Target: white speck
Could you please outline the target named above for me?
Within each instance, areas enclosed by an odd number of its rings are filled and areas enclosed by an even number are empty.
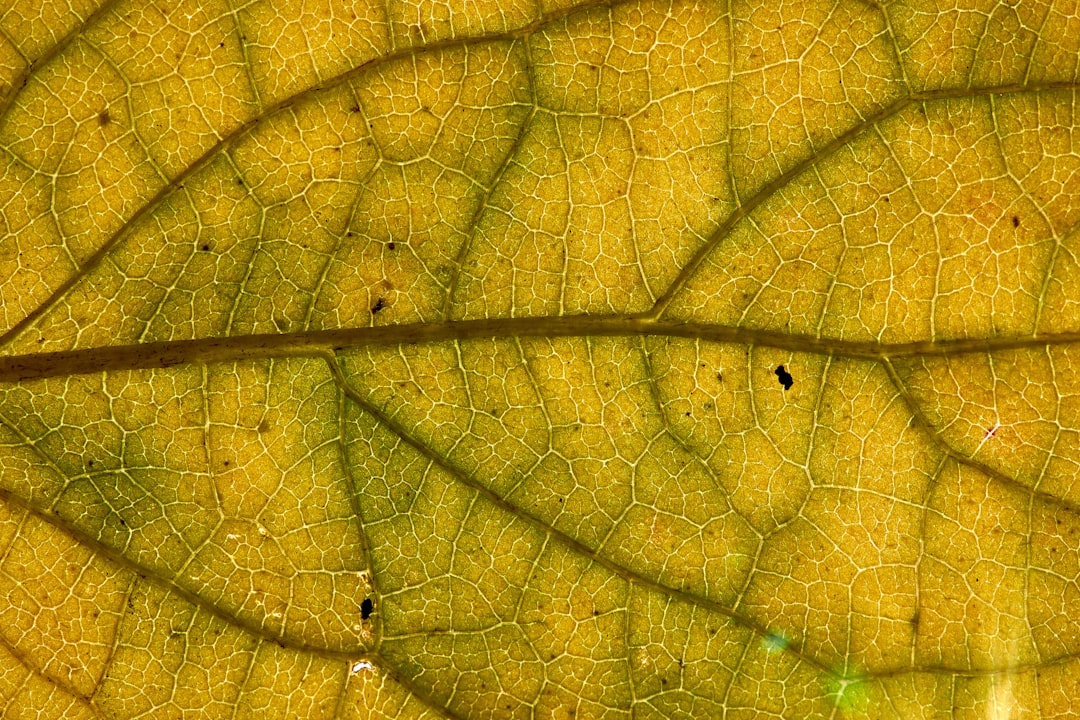
[[[364,661],[358,661],[353,664],[350,671],[354,674],[358,673],[362,670],[370,670],[374,669],[373,664],[366,660]]]
[[[994,437],[997,431],[1001,426],[1000,422],[999,422],[985,432],[984,437],[976,449],[975,453],[978,453],[981,448],[985,445],[987,441]]]

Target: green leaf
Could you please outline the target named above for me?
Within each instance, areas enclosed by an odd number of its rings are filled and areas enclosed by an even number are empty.
[[[0,696],[11,714],[57,717],[458,718],[1066,718],[1080,711],[1080,395],[1073,388],[1080,362],[1080,16],[1074,2],[745,2],[494,2],[144,0],[16,1],[0,15]]]

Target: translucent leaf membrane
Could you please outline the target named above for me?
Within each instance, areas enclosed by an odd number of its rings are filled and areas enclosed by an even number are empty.
[[[370,582],[365,550],[355,523],[353,506],[340,464],[340,437],[336,421],[339,398],[320,361],[299,361],[323,369],[322,378],[284,366],[190,368],[179,374],[147,372],[102,377],[89,376],[6,390],[2,402],[5,430],[15,441],[20,464],[25,461],[49,470],[27,493],[17,474],[4,486],[39,512],[49,512],[77,537],[112,556],[122,556],[137,570],[202,599],[250,630],[294,641],[344,650],[368,645],[371,627],[358,616]],[[57,427],[49,431],[35,421],[40,416],[57,418]]]
[[[14,714],[43,717],[372,718],[1067,718],[1080,714],[1079,416],[1072,383],[1080,317],[1077,11],[1073,3],[614,2],[225,2],[46,4],[14,1],[0,15],[0,700]]]

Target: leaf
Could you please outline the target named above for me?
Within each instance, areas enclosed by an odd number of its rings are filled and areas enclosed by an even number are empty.
[[[1073,387],[1080,360],[1079,14],[1074,2],[916,2],[458,2],[81,0],[64,4],[16,0],[0,13],[0,343],[0,693],[12,714],[61,717],[844,718],[1064,718],[1080,712],[1080,403]]]

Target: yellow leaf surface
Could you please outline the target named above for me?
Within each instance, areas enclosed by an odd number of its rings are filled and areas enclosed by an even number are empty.
[[[10,0],[0,12],[0,707],[24,718],[897,718],[1069,718],[1080,714],[1080,195],[1080,7],[1072,0],[779,0],[775,2],[506,0]]]

